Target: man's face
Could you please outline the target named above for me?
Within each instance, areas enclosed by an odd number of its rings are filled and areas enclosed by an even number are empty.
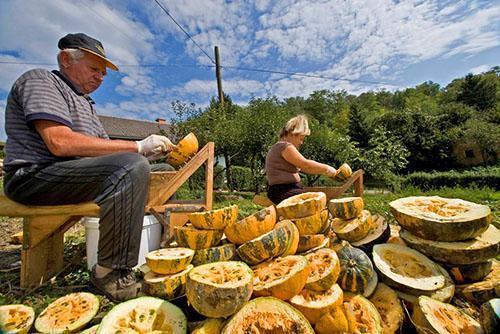
[[[84,57],[74,62],[70,62],[65,69],[64,73],[70,80],[80,91],[82,93],[89,94],[99,88],[106,74],[106,68],[104,60],[88,52],[84,52]]]

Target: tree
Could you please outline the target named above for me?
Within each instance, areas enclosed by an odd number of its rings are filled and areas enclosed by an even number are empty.
[[[464,139],[477,143],[480,149],[483,161],[486,166],[488,163],[497,164],[497,151],[500,150],[500,129],[498,125],[475,117],[468,120],[465,124],[465,128]]]
[[[369,137],[369,133],[364,119],[361,111],[361,107],[355,103],[350,106],[349,123],[349,128],[348,134],[351,139],[358,144],[358,147],[365,147],[368,145]]]
[[[498,76],[495,74],[486,76],[469,74],[465,78],[462,85],[461,90],[457,97],[457,101],[473,107],[480,111],[484,111],[491,108],[495,108],[497,99],[496,97],[497,91],[497,84]]]

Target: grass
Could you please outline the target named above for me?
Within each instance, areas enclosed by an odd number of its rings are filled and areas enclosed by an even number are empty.
[[[5,272],[0,272],[0,305],[7,304],[22,303],[34,307],[37,314],[53,300],[68,293],[76,291],[88,291],[89,277],[84,256],[85,252],[85,237],[82,233],[68,236],[65,243],[65,263],[68,263],[65,271],[58,277],[47,284],[35,290],[23,290],[18,287],[19,271]],[[373,213],[383,214],[387,219],[391,217],[388,202],[403,197],[421,195],[427,196],[436,195],[451,198],[460,198],[470,201],[487,205],[492,209],[496,225],[500,220],[500,192],[485,188],[445,188],[424,192],[414,188],[408,188],[399,193],[376,193],[368,192],[364,195],[365,207]],[[262,208],[252,203],[253,193],[239,192],[231,193],[214,193],[214,209],[235,204],[239,206],[239,217],[246,217]],[[97,323],[102,316],[114,305],[104,297],[100,296],[101,308],[99,315],[92,323]],[[178,199],[192,198],[201,195],[201,191],[192,195],[186,188],[181,188],[176,195]]]

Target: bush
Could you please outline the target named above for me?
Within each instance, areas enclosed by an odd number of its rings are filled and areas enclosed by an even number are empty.
[[[254,178],[251,169],[247,167],[237,166],[232,166],[231,170],[232,174],[234,189],[240,191],[251,191],[255,189]]]
[[[418,172],[407,175],[403,182],[403,186],[406,187],[412,186],[424,190],[435,189],[443,187],[460,187],[464,188],[477,187],[488,187],[496,190],[500,190],[500,166],[497,167],[477,168],[461,172],[454,171],[440,172]]]

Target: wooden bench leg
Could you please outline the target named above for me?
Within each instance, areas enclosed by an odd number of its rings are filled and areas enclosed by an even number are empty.
[[[363,173],[360,173],[359,177],[358,178],[354,183],[354,193],[356,197],[362,197],[363,195],[364,190],[363,181]]]

